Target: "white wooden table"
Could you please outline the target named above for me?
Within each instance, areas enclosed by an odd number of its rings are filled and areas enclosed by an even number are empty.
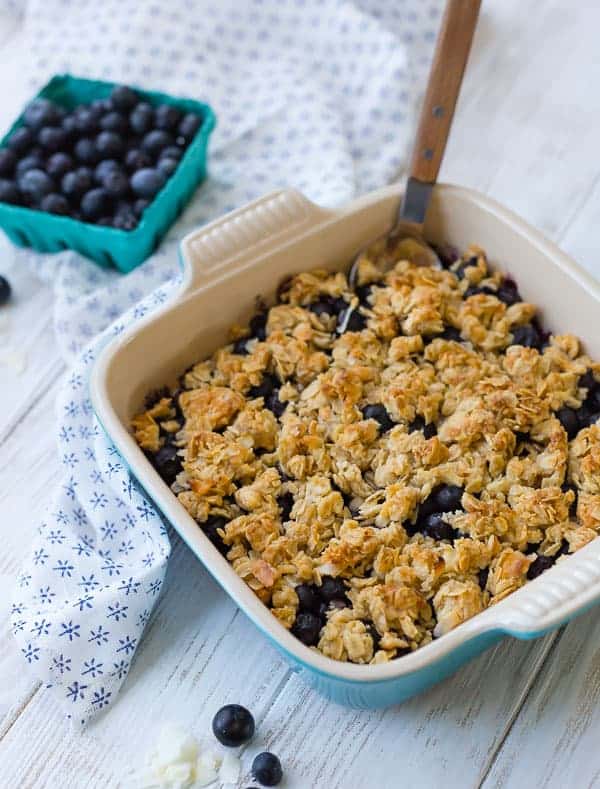
[[[82,735],[69,730],[48,694],[28,675],[5,626],[12,584],[43,507],[59,473],[55,451],[53,401],[65,369],[53,340],[50,289],[32,276],[11,266],[10,247],[1,247],[0,269],[10,276],[16,292],[9,338],[29,354],[28,369],[20,376],[0,366],[0,621],[0,786],[7,789],[26,787],[111,787],[125,785],[129,766],[139,762],[164,718],[178,721],[207,737],[213,712],[225,702],[241,702],[253,710],[258,724],[257,748],[270,747],[281,756],[289,788],[347,789],[407,787],[600,787],[600,705],[600,610],[593,610],[559,632],[533,642],[506,641],[430,691],[396,708],[375,712],[352,711],[328,703],[304,686],[180,543],[175,548],[166,586],[118,703]],[[444,179],[472,186],[495,197],[545,232],[582,263],[600,276],[600,153],[600,59],[598,55],[600,4],[592,0],[484,0],[484,10],[444,170]],[[11,104],[9,58],[0,50],[0,82],[5,103]]]

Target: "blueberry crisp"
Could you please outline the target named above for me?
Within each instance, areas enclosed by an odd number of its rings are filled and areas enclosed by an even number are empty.
[[[319,270],[302,273],[281,284],[276,305],[260,309],[247,327],[233,327],[230,343],[184,373],[176,385],[150,395],[144,412],[132,419],[136,439],[177,498],[235,570],[286,628],[305,644],[333,659],[365,664],[386,662],[425,645],[508,595],[596,537],[600,522],[600,366],[584,354],[576,336],[546,334],[532,304],[522,300],[515,282],[489,269],[484,251],[472,245],[463,256],[439,249],[441,267],[416,265],[395,241],[379,242],[362,255],[351,276]]]

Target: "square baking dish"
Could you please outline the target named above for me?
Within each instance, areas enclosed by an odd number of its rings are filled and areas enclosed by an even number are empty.
[[[207,145],[210,134],[216,123],[215,115],[208,105],[189,99],[177,98],[161,93],[135,88],[136,92],[151,105],[163,103],[172,105],[186,113],[191,112],[203,118],[202,125],[186,150],[177,169],[144,212],[136,228],[130,231],[83,222],[72,218],[0,202],[0,226],[15,245],[23,247],[31,247],[39,252],[49,253],[72,249],[86,256],[102,266],[113,266],[125,273],[140,265],[156,248],[171,225],[179,215],[206,174]],[[89,104],[94,100],[107,98],[115,87],[114,83],[85,79],[66,74],[55,76],[41,89],[35,98],[46,98],[70,110],[79,104]],[[20,115],[0,142],[3,147],[14,131],[24,123]]]
[[[359,249],[393,225],[402,187],[394,186],[370,194],[335,212],[321,209],[293,190],[278,191],[189,234],[180,245],[185,278],[179,294],[168,304],[130,328],[102,351],[91,376],[91,398],[98,418],[140,484],[220,585],[311,685],[336,702],[364,709],[396,704],[449,675],[462,664],[508,635],[521,639],[535,638],[555,628],[600,600],[600,540],[595,540],[494,606],[419,650],[382,665],[357,665],[335,661],[303,645],[281,625],[217,551],[156,472],[134,440],[129,428],[130,418],[140,410],[146,393],[171,379],[227,341],[230,324],[247,321],[254,312],[257,296],[272,304],[278,283],[287,276],[315,267],[344,270]],[[600,287],[559,249],[508,211],[476,192],[456,186],[437,185],[427,219],[427,237],[438,243],[446,241],[462,250],[474,242],[486,249],[492,266],[515,278],[524,297],[538,305],[546,328],[578,334],[592,358],[600,358],[600,340],[596,328],[600,305]]]

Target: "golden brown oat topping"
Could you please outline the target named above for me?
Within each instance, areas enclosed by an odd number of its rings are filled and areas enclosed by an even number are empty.
[[[535,306],[521,300],[515,283],[489,270],[484,251],[473,246],[445,270],[414,264],[415,244],[378,242],[359,262],[351,285],[344,274],[313,271],[294,276],[280,291],[280,303],[260,313],[247,327],[233,327],[232,342],[183,374],[180,389],[156,401],[131,422],[135,436],[192,517],[274,615],[304,643],[337,660],[375,664],[391,660],[430,642],[508,595],[538,575],[560,557],[587,544],[600,530],[600,409],[600,366],[590,361],[573,335],[546,336],[535,319]]]

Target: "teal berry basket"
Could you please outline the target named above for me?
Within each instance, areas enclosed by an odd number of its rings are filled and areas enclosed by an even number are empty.
[[[206,174],[207,147],[210,134],[216,123],[216,117],[209,105],[194,100],[174,97],[162,93],[134,88],[143,99],[154,105],[161,103],[169,104],[183,111],[200,115],[204,120],[173,174],[143,213],[137,227],[130,231],[87,223],[71,218],[0,202],[0,225],[12,242],[21,247],[30,247],[41,253],[52,253],[70,249],[79,252],[102,266],[113,266],[125,273],[140,265],[157,247],[170,226],[179,215]],[[107,98],[114,87],[114,83],[80,78],[67,74],[54,76],[36,95],[48,99],[68,109],[100,99]],[[0,146],[5,146],[10,135],[24,123],[21,115],[0,142]]]

